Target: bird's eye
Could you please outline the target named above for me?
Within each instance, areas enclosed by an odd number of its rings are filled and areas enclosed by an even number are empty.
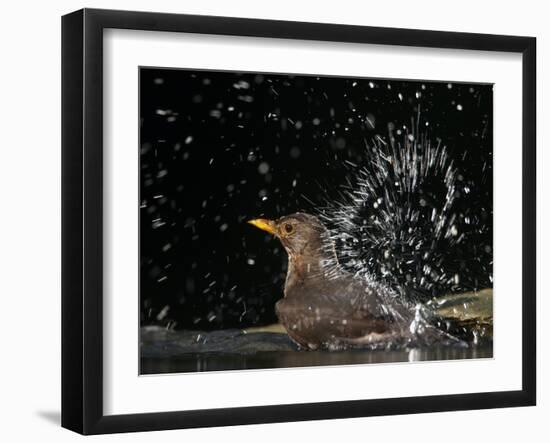
[[[293,227],[292,225],[287,223],[288,224],[285,224],[284,228],[287,234],[288,233],[292,233],[294,228]]]

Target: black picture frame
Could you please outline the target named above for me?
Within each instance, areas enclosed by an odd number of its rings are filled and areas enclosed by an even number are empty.
[[[524,37],[386,28],[157,13],[83,9],[64,16],[62,20],[62,426],[83,434],[94,434],[293,421],[524,406],[536,405],[536,75],[536,38]],[[513,391],[364,400],[184,411],[106,416],[103,412],[103,302],[102,298],[103,236],[103,165],[103,111],[103,30],[108,28],[310,40],[506,52],[522,54],[523,84],[522,110],[523,206],[522,223],[522,390]]]

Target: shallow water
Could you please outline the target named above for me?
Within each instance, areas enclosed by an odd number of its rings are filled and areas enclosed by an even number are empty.
[[[371,350],[323,351],[300,351],[286,334],[267,332],[246,333],[236,329],[209,332],[191,331],[169,331],[165,329],[153,327],[147,327],[141,329],[141,359],[140,374],[150,374],[274,368],[343,365],[360,364],[407,362],[492,358],[492,339],[471,347],[443,346],[432,346],[428,348],[402,349],[398,350]]]

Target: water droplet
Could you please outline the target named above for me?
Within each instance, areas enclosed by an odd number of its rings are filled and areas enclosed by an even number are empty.
[[[270,168],[268,163],[266,162],[262,162],[258,167],[258,172],[263,175],[267,174],[269,172]]]

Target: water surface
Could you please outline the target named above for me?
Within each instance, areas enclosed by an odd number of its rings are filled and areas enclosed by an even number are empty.
[[[192,331],[169,331],[159,328],[141,328],[141,374],[157,374],[210,371],[304,367],[384,363],[454,360],[489,358],[493,357],[492,340],[473,346],[433,346],[426,348],[383,350],[358,349],[342,351],[307,351],[299,350],[286,334],[266,332],[246,333],[237,329],[208,332]]]

